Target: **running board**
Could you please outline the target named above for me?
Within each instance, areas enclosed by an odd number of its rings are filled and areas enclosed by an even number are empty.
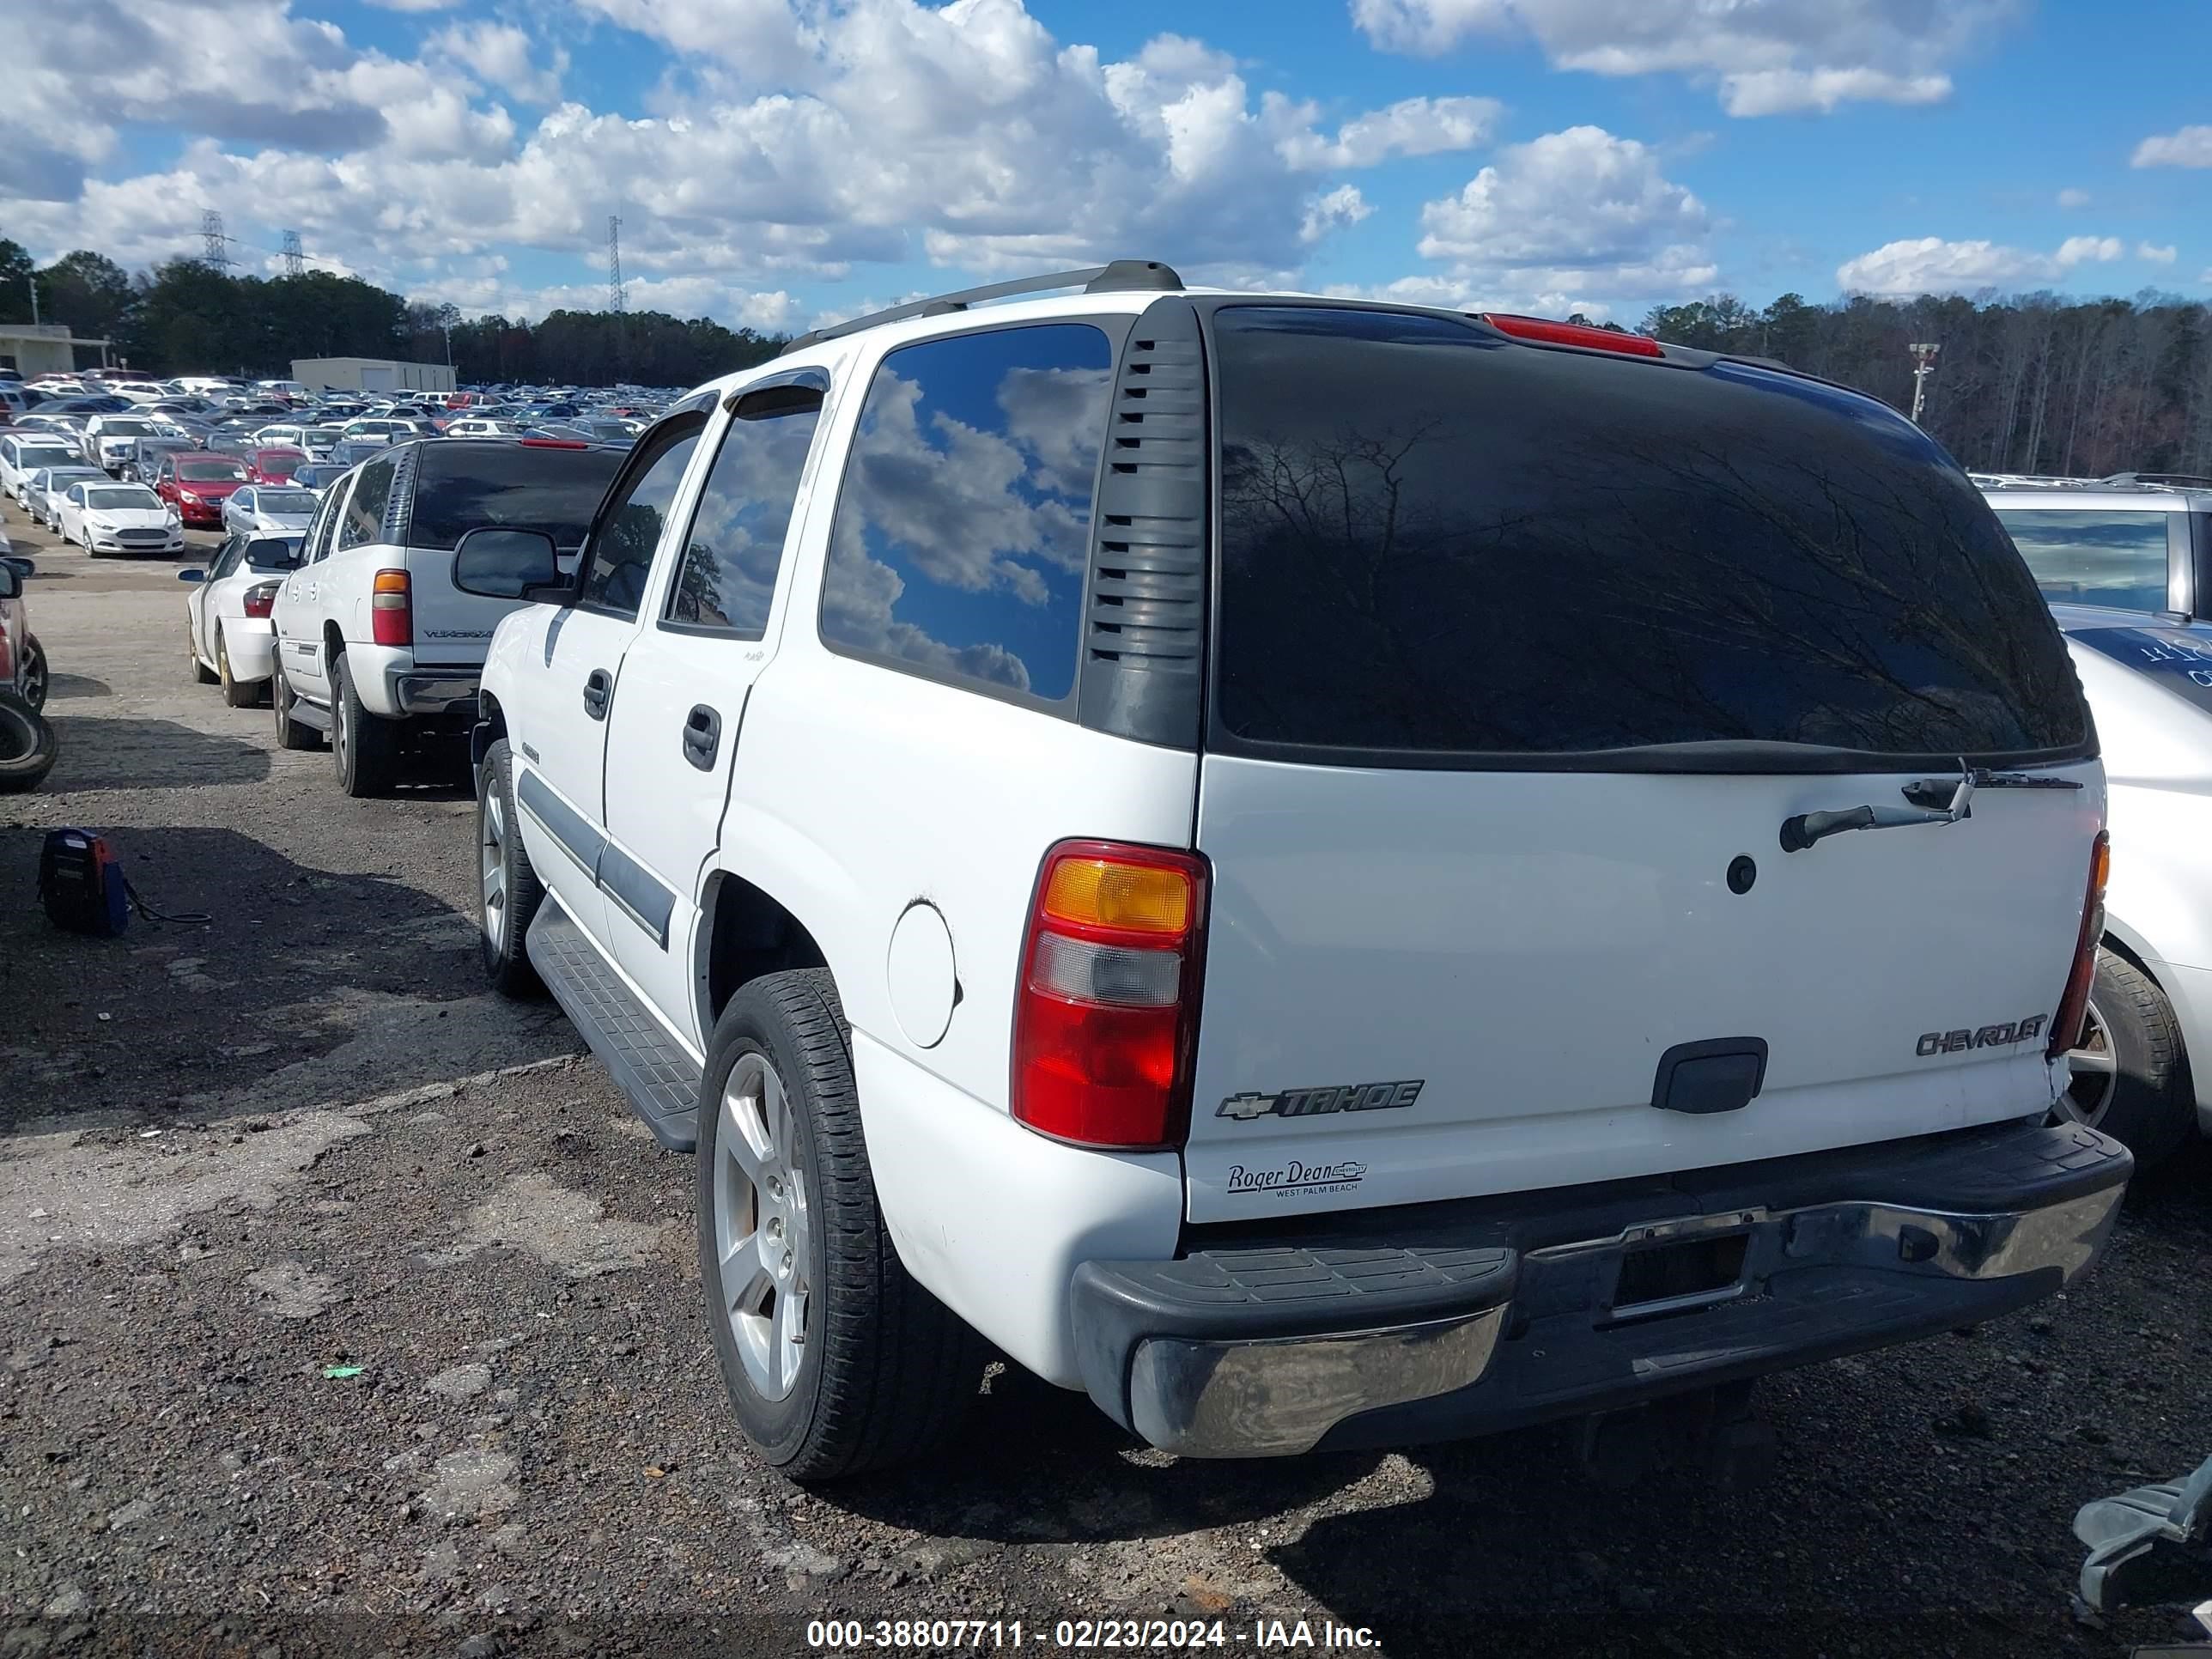
[[[295,693],[288,714],[292,721],[327,734],[331,731],[333,724],[332,715],[328,708],[311,702]]]
[[[605,1065],[629,1103],[664,1150],[688,1153],[695,1149],[701,1069],[669,1036],[629,988],[615,974],[589,939],[549,893],[526,934],[526,947],[530,962],[592,1052]]]

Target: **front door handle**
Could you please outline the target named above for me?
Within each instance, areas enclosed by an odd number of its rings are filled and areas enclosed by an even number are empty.
[[[712,769],[718,750],[720,726],[719,714],[714,709],[703,704],[696,706],[690,710],[683,732],[683,747],[685,758],[696,768],[703,771]]]
[[[603,669],[594,669],[587,678],[583,689],[583,702],[588,714],[594,720],[604,720],[606,717],[612,689],[611,677]]]

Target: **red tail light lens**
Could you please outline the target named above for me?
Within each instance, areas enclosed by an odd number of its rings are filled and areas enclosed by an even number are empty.
[[[280,582],[272,580],[256,584],[247,589],[243,597],[244,615],[249,618],[269,618],[272,615],[274,600],[281,586]]]
[[[371,604],[372,637],[378,645],[411,646],[411,596],[409,576],[404,569],[381,569],[374,574]]]
[[[1481,313],[1480,319],[1509,336],[1539,343],[1569,345],[1651,358],[1664,357],[1661,344],[1648,337],[1587,325],[1519,315]]]
[[[1042,863],[1024,937],[1013,1042],[1012,1111],[1017,1120],[1041,1133],[1076,1144],[1125,1150],[1180,1146],[1188,1133],[1207,891],[1206,862],[1191,854],[1117,842],[1073,840],[1053,847]]]
[[[2059,1007],[2053,1019],[2046,1054],[2049,1059],[2056,1060],[2078,1044],[2086,1017],[2098,948],[2105,926],[2105,896],[2110,862],[2108,834],[2100,830],[2095,840],[2075,956]]]

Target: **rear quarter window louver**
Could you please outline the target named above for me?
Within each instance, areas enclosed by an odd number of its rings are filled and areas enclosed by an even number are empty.
[[[1199,742],[1205,600],[1208,477],[1204,370],[1197,313],[1187,300],[1160,300],[1141,316],[1127,339],[1115,387],[1096,511],[1090,585],[1085,604],[1079,719],[1086,727],[1149,743],[1195,749]]]

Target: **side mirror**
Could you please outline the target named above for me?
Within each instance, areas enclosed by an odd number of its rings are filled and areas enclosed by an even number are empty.
[[[20,598],[22,591],[22,578],[12,563],[0,562],[0,599],[13,599]]]
[[[178,580],[189,583],[204,583],[207,579],[206,571],[201,568],[186,568],[177,572]]]
[[[541,531],[486,526],[465,533],[457,544],[453,580],[456,588],[482,596],[514,599],[556,599],[573,592],[564,584],[553,538]],[[549,588],[558,590],[558,594],[532,592]]]

